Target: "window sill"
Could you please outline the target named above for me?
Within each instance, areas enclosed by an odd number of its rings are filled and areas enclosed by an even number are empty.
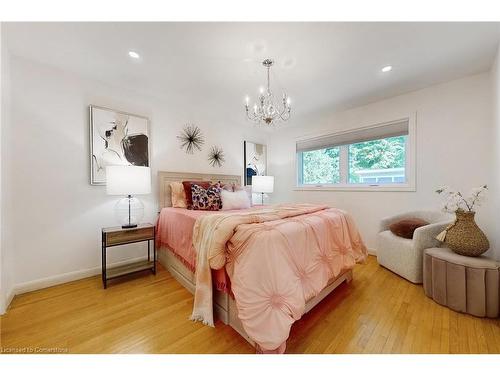
[[[417,187],[408,185],[392,186],[385,185],[373,186],[365,186],[367,185],[359,186],[335,186],[329,185],[327,186],[295,186],[293,190],[296,191],[362,191],[366,192],[370,191],[379,192],[415,192]]]

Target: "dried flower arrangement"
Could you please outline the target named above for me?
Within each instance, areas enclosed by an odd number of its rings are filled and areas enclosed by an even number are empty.
[[[488,188],[487,185],[483,185],[483,186],[473,189],[468,197],[464,197],[460,191],[452,191],[449,187],[445,186],[441,187],[436,190],[436,193],[445,195],[445,197],[442,208],[445,211],[450,213],[459,211],[470,212],[474,212],[474,208],[477,206],[480,206],[484,198],[484,194]]]
[[[460,255],[469,256],[479,256],[489,249],[489,242],[483,231],[479,228],[474,219],[475,213],[474,208],[480,205],[488,186],[484,185],[473,189],[468,197],[464,197],[460,191],[453,191],[446,187],[442,187],[435,191],[439,194],[444,194],[445,198],[443,206],[444,211],[455,213],[455,221],[437,236],[436,239],[444,243],[452,250]]]

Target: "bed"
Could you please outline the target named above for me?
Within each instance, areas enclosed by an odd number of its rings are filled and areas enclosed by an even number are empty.
[[[229,175],[168,172],[159,172],[159,200],[161,209],[157,230],[157,248],[159,261],[185,288],[195,295],[193,318],[212,326],[213,322],[205,317],[213,312],[213,316],[234,329],[260,352],[271,353],[284,353],[291,325],[341,284],[352,280],[352,269],[355,263],[364,261],[367,251],[353,221],[348,214],[340,210],[320,206],[306,205],[256,207],[236,212],[203,212],[171,207],[170,183],[188,180],[209,181],[240,185],[241,176]],[[331,240],[339,244],[339,252],[335,255],[316,253],[317,263],[309,263],[309,248],[319,249],[331,246]],[[273,292],[264,292],[275,287],[281,290],[279,295]],[[304,237],[308,242],[298,245]],[[324,233],[325,226],[333,228]],[[309,269],[300,270],[301,264]]]

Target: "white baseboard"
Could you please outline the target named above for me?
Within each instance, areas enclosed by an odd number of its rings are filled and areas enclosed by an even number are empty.
[[[8,308],[14,297],[14,293],[12,289],[8,291],[4,297],[5,299],[1,301],[0,306],[0,316],[5,314]]]
[[[39,279],[15,285],[7,294],[3,313],[0,310],[0,315],[6,312],[14,296],[25,293],[61,284],[85,278],[101,274],[101,267],[95,267],[93,268],[70,272],[62,274]],[[117,262],[107,265],[110,267],[119,266],[147,259],[147,257],[139,257],[137,258],[130,259],[123,261]]]
[[[376,249],[370,248],[367,249],[369,255],[376,256],[377,254],[377,253]]]
[[[15,295],[14,291],[15,290],[11,289],[7,292],[5,303],[5,311],[3,312],[4,314],[7,310]]]

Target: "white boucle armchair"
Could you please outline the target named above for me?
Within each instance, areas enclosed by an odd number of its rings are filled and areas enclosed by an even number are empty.
[[[423,282],[423,251],[428,248],[439,247],[441,243],[435,237],[449,225],[455,218],[451,215],[443,212],[435,211],[413,211],[382,219],[377,237],[377,259],[379,264],[412,282],[417,284]],[[408,218],[418,218],[429,222],[430,224],[416,229],[414,233],[413,239],[406,239],[395,235],[389,230],[389,226],[396,221]]]

